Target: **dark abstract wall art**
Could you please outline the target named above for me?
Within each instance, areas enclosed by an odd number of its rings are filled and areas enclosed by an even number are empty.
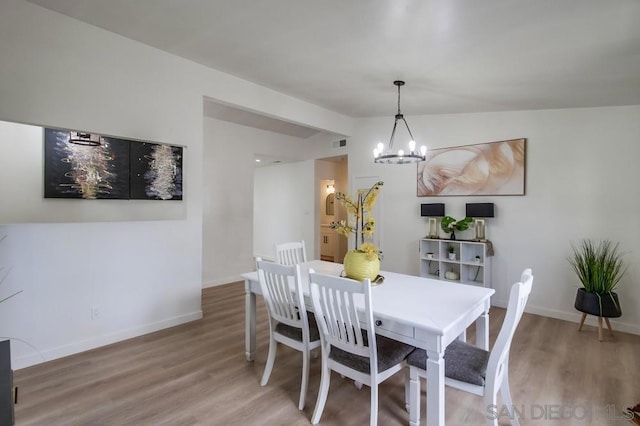
[[[44,153],[45,157],[44,166],[45,175],[44,194],[45,198],[121,199],[127,199],[129,195],[129,145],[128,141],[104,138],[98,135],[92,134],[99,141],[99,145],[93,146],[76,144],[69,142],[71,132],[66,130],[44,128]]]
[[[149,143],[133,142],[130,147],[130,199],[139,199],[182,200],[182,167],[183,147]]]
[[[44,128],[44,198],[109,199],[174,200],[182,200],[182,168],[183,148],[169,145],[123,139],[81,131]]]

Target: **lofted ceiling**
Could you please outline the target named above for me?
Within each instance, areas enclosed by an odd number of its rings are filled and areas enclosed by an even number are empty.
[[[28,0],[33,3],[157,48],[343,114],[354,117],[383,116],[396,114],[396,88],[391,81],[401,79],[408,83],[402,90],[402,111],[408,115],[603,106],[640,104],[640,0],[327,0],[319,1],[281,0]],[[212,106],[213,114],[230,114]]]

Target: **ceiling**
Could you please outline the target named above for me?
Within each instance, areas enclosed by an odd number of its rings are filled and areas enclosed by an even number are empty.
[[[34,3],[160,49],[340,113],[353,117],[392,116],[396,109],[396,89],[392,80],[401,79],[408,83],[402,90],[402,111],[408,115],[603,106],[640,104],[640,0],[327,0],[318,1],[290,0],[29,0]]]

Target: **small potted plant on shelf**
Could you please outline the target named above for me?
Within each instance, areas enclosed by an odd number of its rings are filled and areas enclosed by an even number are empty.
[[[450,216],[444,216],[441,223],[441,227],[443,231],[450,234],[450,240],[456,240],[455,231],[464,231],[468,229],[470,223],[474,220],[470,217],[465,217],[464,219],[458,220]]]
[[[572,244],[573,254],[568,261],[576,273],[583,287],[578,288],[574,307],[581,312],[607,318],[620,317],[622,313],[617,294],[614,291],[628,268],[623,264],[622,255],[618,249],[619,244],[606,240],[595,243],[588,239],[584,239],[577,247]]]
[[[474,259],[474,262],[477,264],[481,263],[481,257],[478,255],[476,255]]]
[[[453,246],[449,246],[448,249],[448,256],[449,260],[456,260],[456,256],[455,249]]]

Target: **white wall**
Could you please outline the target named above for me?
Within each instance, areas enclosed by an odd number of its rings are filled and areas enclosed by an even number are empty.
[[[287,241],[297,241],[304,240],[308,259],[318,259],[320,254],[316,252],[315,235],[316,199],[316,184],[313,160],[297,162],[260,168],[255,170],[254,205],[254,247],[255,255],[268,259],[275,259],[275,244]]]
[[[261,182],[271,174],[261,171],[265,168],[274,168],[289,171],[298,167],[285,164],[278,166],[256,168],[255,153],[264,153],[299,161],[308,156],[306,140],[209,118],[204,118],[204,167],[203,256],[203,282],[205,287],[240,280],[240,274],[255,269],[253,238],[257,239],[257,247],[262,247],[265,232],[273,232],[278,227],[272,223],[265,227],[265,221],[269,214],[265,211],[277,206],[274,201],[281,196],[292,197],[298,192],[298,186],[291,184],[290,180],[302,186],[306,180],[286,175],[281,176],[286,185],[277,184],[273,195],[264,201],[265,206],[258,208],[257,216],[258,228],[254,238],[254,179],[257,183],[257,200],[261,203],[264,184],[270,191],[269,182]],[[289,210],[279,215],[274,212],[273,218],[278,224],[295,210]],[[271,257],[272,253],[265,254],[261,249],[262,257]],[[301,239],[301,234],[295,234],[297,239]]]
[[[0,336],[12,337],[13,368],[23,367],[199,318],[202,281],[203,96],[243,108],[334,132],[348,133],[353,123],[351,119],[121,37],[20,0],[2,0],[0,8],[0,120],[89,131],[134,139],[184,145],[184,196],[178,217],[154,216],[162,202],[147,204],[101,200],[46,203],[39,201],[21,212],[31,222],[52,215],[57,223],[0,225],[0,235],[8,235],[0,246],[0,265],[13,268],[0,289],[0,295],[23,289],[23,293],[0,305]],[[5,175],[1,185],[12,185],[12,194],[0,201],[0,215],[11,210],[7,206],[22,202],[22,191],[38,184],[30,174],[28,183]],[[91,307],[100,308],[100,318],[91,321]],[[15,222],[15,211],[5,217],[0,223]],[[69,208],[72,204],[82,210],[81,214]],[[47,210],[34,212],[30,208]]]
[[[181,60],[23,2],[11,0],[0,5],[0,56],[6,59],[0,63],[0,119],[92,131],[112,135],[184,145],[184,201],[173,204],[180,209],[179,220],[149,220],[137,222],[106,222],[120,220],[134,220],[135,214],[145,215],[161,208],[162,202],[134,203],[110,200],[73,201],[66,205],[63,200],[45,200],[28,207],[20,203],[33,197],[33,184],[39,185],[36,197],[42,197],[41,183],[21,180],[17,174],[1,184],[11,185],[14,193],[1,201],[6,214],[14,204],[23,205],[22,215],[30,222],[42,222],[49,214],[58,223],[42,224],[26,223],[0,227],[0,234],[6,235],[0,263],[12,268],[1,291],[24,290],[21,294],[2,304],[0,311],[0,336],[20,339],[32,346],[15,341],[11,345],[16,369],[201,317],[201,208],[202,94],[182,77],[187,69]],[[42,144],[23,139],[25,149],[39,151],[36,164],[41,164]],[[3,139],[0,144],[19,155],[15,140]],[[91,307],[100,308],[100,318],[91,320]]]
[[[574,321],[580,317],[573,307],[575,290],[579,283],[566,260],[571,252],[570,243],[585,238],[606,238],[620,242],[622,250],[630,252],[626,258],[630,268],[619,289],[623,313],[614,328],[640,334],[640,280],[638,240],[640,233],[637,219],[640,203],[639,175],[637,162],[640,157],[640,106],[622,107],[407,117],[416,139],[432,148],[464,145],[527,137],[526,195],[505,197],[416,197],[416,166],[376,165],[371,160],[371,147],[379,140],[385,140],[392,117],[362,119],[350,141],[349,172],[352,176],[380,175],[385,184],[382,191],[385,197],[381,220],[385,230],[382,242],[384,254],[383,269],[414,274],[419,274],[417,239],[427,234],[426,221],[419,216],[419,204],[431,202],[445,202],[447,214],[459,218],[464,216],[466,202],[495,202],[497,217],[487,220],[487,236],[495,245],[496,254],[493,260],[493,284],[497,291],[494,303],[505,306],[510,284],[518,278],[522,269],[531,266],[535,276],[534,288],[528,304],[528,311]],[[460,238],[472,238],[471,231],[466,231]]]

